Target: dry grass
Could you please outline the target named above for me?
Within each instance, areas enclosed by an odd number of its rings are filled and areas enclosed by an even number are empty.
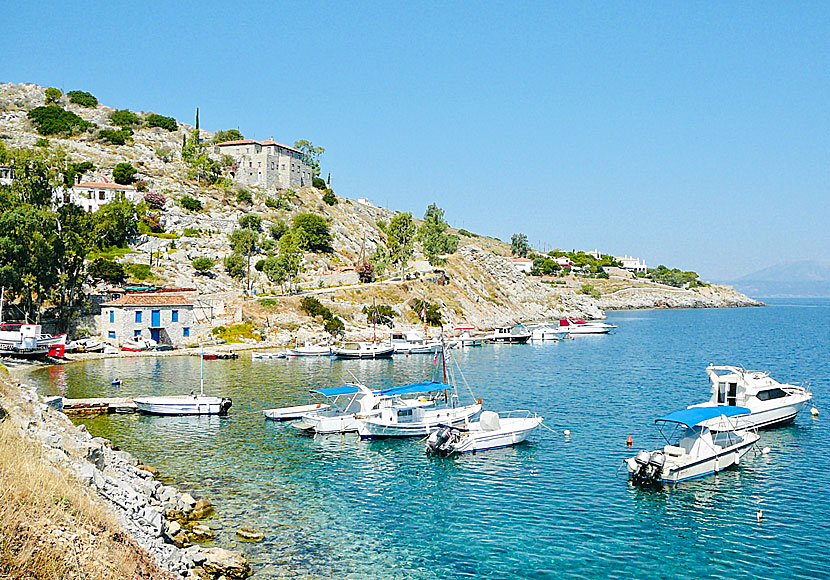
[[[43,456],[43,447],[24,438],[10,420],[0,422],[0,578],[35,580],[74,578],[86,580],[169,578],[157,568],[148,555],[121,531],[108,511],[90,499],[78,481],[49,464]]]

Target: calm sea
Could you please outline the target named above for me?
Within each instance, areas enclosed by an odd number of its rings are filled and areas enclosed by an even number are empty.
[[[234,398],[230,417],[174,418],[116,415],[85,421],[91,433],[108,438],[173,478],[181,488],[211,499],[218,511],[209,524],[218,531],[217,545],[243,550],[254,563],[258,578],[440,579],[661,578],[830,578],[830,357],[830,300],[777,300],[767,308],[617,312],[608,317],[620,327],[615,334],[541,345],[487,346],[454,354],[472,391],[492,410],[530,409],[541,414],[556,433],[538,429],[527,445],[448,460],[429,459],[418,440],[361,442],[353,436],[302,437],[285,425],[263,421],[260,409],[308,402],[307,389],[337,385],[355,378],[376,387],[426,379],[434,372],[431,355],[380,361],[333,361],[322,359],[205,361],[206,391]],[[761,445],[772,447],[769,456],[746,456],[739,469],[660,490],[641,491],[628,484],[620,463],[629,454],[624,441],[631,433],[635,449],[662,445],[653,418],[709,397],[704,367],[711,362],[769,371],[777,380],[811,384],[821,416],[802,413],[793,425],[762,433]],[[39,371],[33,378],[46,391],[71,397],[187,393],[199,384],[198,357],[95,361]],[[255,545],[235,539],[234,530],[243,524],[264,530],[267,539]],[[126,379],[120,389],[109,386],[114,376]],[[766,516],[757,522],[759,506]]]

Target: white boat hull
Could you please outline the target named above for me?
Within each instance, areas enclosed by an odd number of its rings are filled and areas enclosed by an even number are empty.
[[[532,431],[542,423],[543,419],[539,417],[530,417],[526,418],[504,418],[500,420],[501,428],[494,431],[482,431],[479,423],[471,423],[469,432],[461,434],[457,443],[452,446],[453,451],[457,453],[469,453],[512,446],[524,442]]]
[[[331,348],[326,346],[327,347],[300,347],[292,349],[286,349],[286,354],[290,356],[307,357],[327,357],[331,355]]]
[[[361,359],[390,358],[394,353],[394,347],[390,346],[367,346],[360,349],[332,348],[332,354],[337,356],[338,358]]]
[[[739,417],[735,419],[735,424],[738,429],[754,429],[769,428],[785,424],[794,420],[804,407],[812,400],[812,396],[802,396],[796,397],[794,396],[787,399],[797,399],[782,405],[761,410],[753,410],[751,414]],[[714,406],[709,403],[694,406]]]
[[[252,352],[252,359],[261,360],[268,360],[283,359],[286,357],[286,353],[282,352]]]
[[[156,415],[206,415],[217,414],[222,415],[226,414],[231,405],[231,400],[227,398],[202,396],[170,396],[168,397],[142,397],[133,399],[139,412]]]
[[[319,434],[329,434],[355,432],[357,431],[361,420],[356,418],[355,414],[344,414],[329,416],[312,414],[302,415],[301,427],[297,427]]]
[[[322,411],[328,409],[331,405],[321,403],[317,404],[313,404],[287,407],[264,410],[263,413],[266,419],[277,421],[282,421],[298,419],[309,413],[317,411]]]
[[[451,425],[456,426],[464,424],[477,415],[481,411],[482,405],[478,403],[472,405],[450,408],[431,409],[424,412],[420,420],[409,422],[399,422],[395,420],[385,420],[379,416],[361,421],[358,430],[361,439],[374,439],[398,437],[422,437],[429,434],[441,425]]]

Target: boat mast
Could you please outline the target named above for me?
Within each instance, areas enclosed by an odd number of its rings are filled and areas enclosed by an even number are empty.
[[[204,379],[203,375],[204,363],[204,355],[203,346],[200,341],[200,396],[204,396]]]
[[[5,291],[4,285],[0,290],[0,323],[2,323],[3,319],[2,313],[3,315],[4,294],[4,289]]]

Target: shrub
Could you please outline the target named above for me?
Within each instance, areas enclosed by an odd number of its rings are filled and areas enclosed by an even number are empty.
[[[245,214],[240,218],[238,222],[240,227],[244,229],[249,229],[257,232],[261,232],[261,224],[262,220],[259,215],[251,214]]]
[[[367,323],[372,324],[386,325],[391,328],[393,324],[392,320],[397,314],[389,305],[378,305],[369,307],[364,306],[362,312],[367,315]]]
[[[124,267],[132,279],[139,280],[139,281],[149,279],[154,277],[152,273],[149,265],[145,264],[128,264]]]
[[[307,213],[303,213],[294,217],[292,221],[293,229],[299,234],[300,240],[300,245],[303,249],[315,252],[331,252],[332,235],[329,229],[328,221],[323,217],[315,214]]]
[[[70,103],[77,104],[83,107],[88,108],[97,107],[98,103],[97,98],[88,92],[75,90],[67,93]]]
[[[283,220],[279,219],[273,222],[269,228],[269,232],[271,236],[274,240],[279,240],[288,230],[288,226]]]
[[[199,237],[202,233],[200,229],[192,228],[185,228],[183,232],[183,236],[186,237]]]
[[[232,277],[238,279],[242,279],[246,273],[245,261],[242,255],[237,253],[233,253],[224,258],[223,265],[227,273]]]
[[[155,153],[158,158],[164,162],[168,163],[173,160],[173,156],[172,151],[168,148],[164,147],[160,147],[155,149]]]
[[[325,191],[327,189],[325,180],[319,177],[313,177],[312,182],[312,186],[317,189],[321,191]]]
[[[35,143],[36,148],[37,147],[44,148],[48,148],[49,146],[49,140],[45,138],[38,138]]]
[[[220,143],[230,141],[243,140],[244,137],[239,130],[235,129],[231,129],[226,131],[221,130],[216,132],[213,139],[213,143]]]
[[[47,105],[52,104],[56,104],[62,96],[64,94],[59,89],[52,87],[45,89],[45,101]]]
[[[159,127],[171,132],[177,131],[177,124],[175,119],[171,117],[167,117],[153,113],[146,118],[146,123],[148,127]]]
[[[413,312],[426,324],[432,326],[441,326],[443,322],[439,306],[420,299],[415,299],[411,307]]]
[[[115,145],[124,145],[127,141],[133,134],[132,129],[126,128],[118,130],[103,129],[99,130],[98,135],[99,140]]]
[[[119,184],[126,185],[131,184],[135,179],[136,170],[129,162],[123,162],[117,164],[113,169],[112,175],[115,182]]]
[[[590,295],[595,299],[599,299],[601,295],[600,294],[599,290],[595,288],[592,284],[588,283],[584,283],[581,288],[580,291],[581,294]]]
[[[252,323],[248,322],[230,326],[226,328],[222,326],[213,328],[210,333],[215,337],[223,339],[228,342],[240,342],[244,339],[248,339],[263,340],[262,336],[259,331],[255,331]]]
[[[191,212],[202,211],[203,207],[200,201],[190,196],[186,195],[179,202],[181,207],[186,210]]]
[[[345,324],[340,318],[336,316],[332,316],[331,318],[327,319],[324,325],[324,330],[333,336],[345,332]]]
[[[252,204],[253,202],[252,194],[246,190],[242,190],[238,192],[236,197],[237,203],[243,203]]]
[[[375,266],[372,262],[368,260],[364,260],[358,269],[358,274],[360,282],[365,283],[369,283],[375,281]]]
[[[198,273],[203,274],[207,272],[212,269],[215,265],[215,260],[207,257],[200,257],[192,260],[192,266]]]
[[[468,231],[465,229],[459,229],[458,231],[459,235],[461,235],[467,237],[476,238],[480,236],[478,235]]]
[[[300,306],[302,310],[312,317],[320,316],[324,318],[330,317],[332,315],[329,309],[321,304],[319,300],[311,296],[302,298]]]
[[[164,208],[166,202],[166,198],[163,194],[156,192],[147,192],[144,196],[144,200],[148,207],[152,209],[160,210]]]
[[[27,117],[33,122],[38,133],[42,135],[53,135],[63,133],[73,135],[79,133],[92,127],[92,123],[87,122],[73,112],[65,110],[57,105],[51,105],[33,108],[27,113]]]
[[[327,205],[332,206],[337,204],[338,202],[337,198],[332,190],[328,189],[322,197],[322,199]]]
[[[140,125],[141,121],[137,114],[127,109],[122,110],[117,110],[110,114],[110,121],[115,125],[126,128]]]
[[[265,198],[264,203],[268,208],[273,209],[277,209],[279,208],[279,204],[277,200],[276,200],[271,196],[269,196]]]
[[[109,283],[116,284],[120,284],[124,282],[126,278],[126,273],[123,265],[117,262],[101,258],[97,258],[88,265],[87,270],[88,274],[94,279],[104,280]]]

